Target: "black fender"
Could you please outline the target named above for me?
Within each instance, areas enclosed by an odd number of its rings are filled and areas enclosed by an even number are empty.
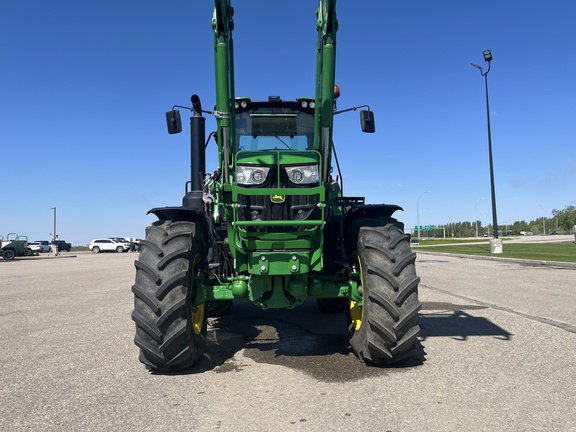
[[[197,209],[189,207],[157,207],[159,208],[154,208],[148,211],[147,214],[154,214],[160,220],[185,221],[189,221],[197,223],[202,230],[204,239],[209,243],[211,236],[207,217],[205,213],[197,210]]]
[[[359,224],[355,223],[358,221],[367,219],[376,220],[388,219],[391,221],[397,221],[391,217],[398,210],[403,210],[400,206],[392,204],[363,204],[353,206],[342,216],[341,223],[341,234],[343,241],[343,249],[348,256],[355,249],[357,241]]]

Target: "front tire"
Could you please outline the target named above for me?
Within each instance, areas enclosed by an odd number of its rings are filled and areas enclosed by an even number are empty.
[[[6,250],[5,250],[2,256],[4,260],[13,260],[15,256],[15,252],[13,250],[9,249],[8,249]]]
[[[117,254],[118,253],[122,253],[124,250],[124,248],[120,246],[119,245],[116,249]]]
[[[203,236],[195,222],[183,221],[158,221],[146,229],[146,238],[141,243],[139,259],[135,262],[136,270],[136,280],[132,290],[134,294],[134,309],[132,317],[136,324],[135,344],[140,348],[140,361],[152,369],[163,371],[176,371],[191,367],[201,358],[205,349],[207,330],[207,314],[204,304],[193,306],[198,291],[193,282],[193,276],[201,271],[201,264],[205,259],[205,248]]]
[[[365,363],[374,364],[387,364],[399,362],[411,356],[415,350],[417,337],[420,331],[417,321],[421,305],[418,299],[418,289],[419,279],[416,274],[415,265],[416,254],[411,251],[409,242],[410,236],[403,233],[403,225],[394,219],[390,218],[385,220],[367,220],[357,222],[358,236],[356,250],[353,254],[361,274],[363,302],[362,306],[351,300],[347,314],[349,325],[350,344],[356,356]]]

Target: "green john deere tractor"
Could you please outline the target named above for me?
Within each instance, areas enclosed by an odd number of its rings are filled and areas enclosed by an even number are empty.
[[[321,308],[344,307],[348,321],[351,348],[358,358],[368,364],[396,363],[413,354],[420,329],[417,322],[420,306],[414,254],[402,223],[391,217],[400,207],[395,205],[365,204],[365,198],[344,196],[341,183],[333,177],[333,158],[339,173],[332,137],[334,114],[368,107],[363,105],[336,112],[334,103],[340,92],[335,84],[336,0],[319,0],[316,22],[318,35],[315,97],[286,101],[274,96],[262,101],[234,97],[232,35],[233,11],[229,0],[216,0],[213,18],[216,95],[215,111],[203,111],[198,95],[191,96],[192,108],[176,106],[166,114],[169,133],[182,132],[182,122],[177,107],[191,110],[191,175],[181,207],[163,207],[150,210],[159,220],[147,228],[136,265],[133,320],[136,324],[135,344],[140,348],[140,361],[153,370],[174,371],[192,367],[203,355],[206,343],[207,318],[211,309],[225,310],[232,301],[248,300],[263,308],[294,308],[308,299],[316,299]],[[211,174],[205,171],[205,112],[217,120],[218,168]],[[360,110],[361,130],[370,133],[375,131],[373,111]]]

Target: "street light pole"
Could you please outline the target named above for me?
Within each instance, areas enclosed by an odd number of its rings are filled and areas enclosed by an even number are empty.
[[[419,217],[419,199],[425,194],[430,192],[432,191],[427,191],[425,192],[424,192],[418,197],[417,202],[417,226],[418,238],[417,236],[418,242],[420,242],[421,237],[421,233]]]
[[[477,239],[479,234],[478,231],[478,223],[477,210],[478,202],[482,200],[484,200],[484,198],[482,198],[477,200],[476,201],[475,212],[475,216],[476,222],[475,220],[476,232],[476,237]]]
[[[56,230],[56,207],[54,207],[52,208],[54,212],[53,213],[53,227],[54,225],[53,232],[53,240],[55,240],[57,239]]]
[[[488,68],[485,73],[479,65],[471,63],[472,66],[478,68],[485,80],[486,105],[487,115],[488,144],[489,152],[490,179],[491,185],[492,214],[493,224],[493,240],[498,240],[498,229],[497,216],[495,192],[494,172],[493,161],[490,116],[489,102],[488,85],[487,76],[490,70],[491,62],[493,58],[490,50],[484,50],[483,54],[485,61],[488,62]],[[501,242],[500,245],[498,252],[501,252]]]
[[[491,132],[490,114],[489,103],[488,84],[487,77],[490,67],[489,67],[487,72],[484,75],[485,81],[486,97],[487,119],[488,138],[489,156],[490,171],[491,191],[492,206],[493,226],[493,238],[498,240],[498,233],[497,212],[496,208],[495,185],[494,174]],[[490,60],[487,60],[489,64],[490,66]]]
[[[546,217],[544,216],[542,217],[543,221],[543,234],[545,237],[546,233]],[[543,205],[539,205],[542,209],[543,213],[544,212],[544,208]]]

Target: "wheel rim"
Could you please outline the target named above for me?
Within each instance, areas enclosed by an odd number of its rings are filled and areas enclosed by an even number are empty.
[[[363,308],[358,306],[357,302],[353,300],[349,301],[350,314],[351,322],[353,326],[355,331],[359,331],[362,325],[363,312]],[[358,264],[360,275],[360,283],[363,287],[363,276],[362,267],[361,263],[360,258],[355,251],[352,255],[353,260]]]
[[[203,327],[204,319],[205,308],[205,304],[201,304],[196,307],[196,308],[197,309],[192,311],[192,324],[195,334],[199,335],[201,332]]]
[[[350,300],[349,304],[351,321],[355,331],[356,331],[360,330],[362,323],[362,309],[358,307],[357,306],[357,302]]]
[[[192,327],[195,334],[198,335],[202,332],[204,322],[205,308],[205,304],[203,303],[194,308],[193,306],[191,315],[192,323]],[[196,254],[193,260],[193,269],[196,270],[196,265],[200,262],[202,258],[200,254]]]

